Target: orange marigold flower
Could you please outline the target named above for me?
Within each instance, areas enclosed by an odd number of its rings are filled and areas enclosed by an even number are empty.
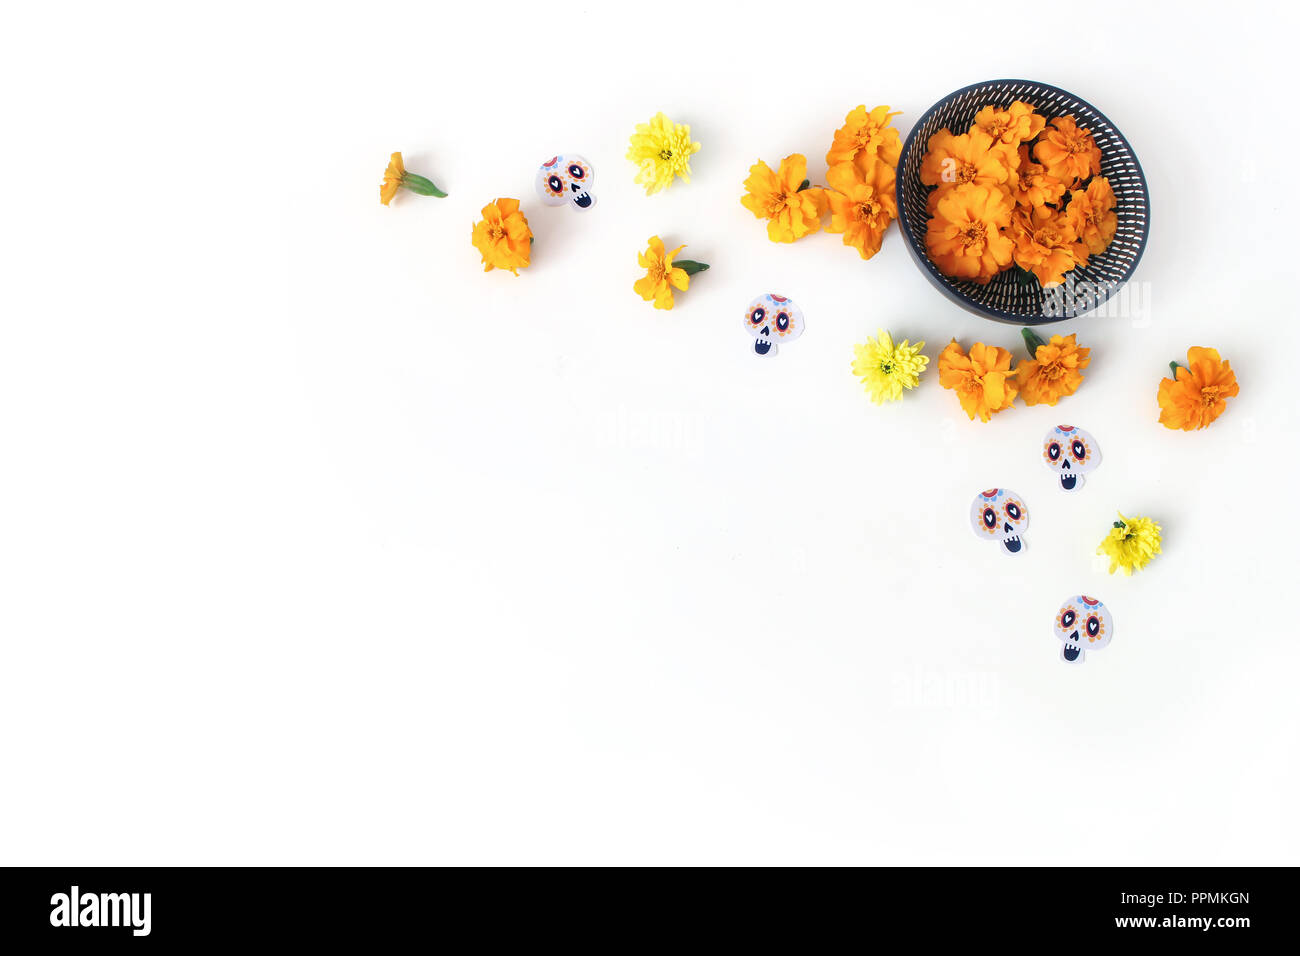
[[[399,190],[406,175],[402,156],[400,152],[391,153],[390,161],[384,173],[381,189],[381,203],[388,206]]]
[[[982,130],[974,129],[969,133],[957,136],[945,129],[931,136],[920,169],[920,178],[923,184],[942,187],[967,183],[995,186],[1002,186],[1011,180],[1019,158],[1014,148],[1001,145]]]
[[[1070,185],[1100,173],[1101,152],[1089,130],[1078,126],[1072,116],[1056,117],[1039,139],[1034,150],[1034,157],[1047,168],[1048,174]]]
[[[827,168],[849,162],[856,167],[862,180],[871,179],[874,162],[878,160],[895,169],[901,152],[901,144],[898,131],[891,124],[891,119],[900,112],[890,112],[888,106],[878,106],[868,112],[862,104],[847,114],[844,125],[834,133],[832,146],[826,156]]]
[[[1051,176],[1047,175],[1045,167],[1032,161],[1029,156],[1029,149],[1027,145],[1021,145],[1018,150],[1019,164],[1010,184],[1012,196],[1018,205],[1036,208],[1048,204],[1055,204],[1059,202],[1066,190],[1065,184]]]
[[[1079,242],[1072,226],[1064,215],[1043,206],[1042,212],[1051,214],[1041,218],[1018,211],[1012,218],[1012,230],[1015,240],[1014,261],[1023,269],[1033,272],[1044,288],[1064,282],[1064,273],[1079,265],[1086,265],[1088,258],[1087,249]]]
[[[843,235],[843,244],[857,249],[862,259],[869,259],[880,250],[885,230],[897,214],[894,169],[885,163],[876,161],[870,180],[860,178],[855,167],[847,163],[832,167],[828,172],[828,184],[831,188],[826,194],[831,214],[827,232]]]
[[[1117,216],[1114,210],[1116,198],[1107,178],[1098,176],[1093,178],[1086,190],[1073,190],[1066,212],[1067,219],[1081,241],[1092,255],[1100,254],[1106,249],[1113,239],[1117,229]]]
[[[1021,101],[1015,101],[1005,111],[991,105],[983,108],[977,114],[972,128],[978,128],[988,134],[993,140],[1012,146],[1034,139],[1046,125],[1046,119],[1034,111],[1033,107]]]
[[[1187,367],[1175,366],[1175,379],[1163,378],[1159,384],[1158,397],[1160,412],[1159,421],[1168,428],[1189,431],[1207,427],[1225,410],[1227,398],[1238,395],[1239,389],[1234,373],[1227,361],[1222,361],[1216,349],[1192,346],[1187,353]]]
[[[761,160],[752,166],[745,184],[747,192],[740,202],[758,218],[768,220],[768,237],[774,242],[791,242],[821,229],[821,219],[827,209],[825,190],[820,187],[801,188],[806,182],[806,158],[800,154],[792,154],[781,161],[778,171],[774,172]]]
[[[978,415],[982,421],[988,422],[993,414],[1011,407],[1018,392],[1016,374],[1011,368],[1011,353],[1007,350],[977,342],[973,344],[968,355],[954,339],[940,354],[938,360],[939,380],[943,387],[957,392],[961,406],[972,421]]]
[[[1082,370],[1090,363],[1090,349],[1077,346],[1075,334],[1066,336],[1054,335],[1044,344],[1026,328],[1026,341],[1036,341],[1034,358],[1020,363],[1017,370],[1017,379],[1021,396],[1027,405],[1045,404],[1054,406],[1060,398],[1074,393],[1083,382]]]
[[[972,280],[980,284],[985,284],[1012,261],[1016,244],[1000,231],[1011,222],[1012,203],[1006,192],[999,188],[969,183],[945,191],[936,206],[935,215],[927,223],[926,246],[930,258],[944,275]]]
[[[485,272],[496,268],[509,270],[517,276],[517,269],[529,266],[532,235],[526,218],[519,209],[519,200],[511,198],[499,198],[484,207],[481,212],[483,219],[473,226],[472,243],[482,256]]]
[[[673,288],[686,292],[689,286],[689,273],[679,266],[675,268],[673,260],[685,245],[681,245],[668,252],[662,240],[658,235],[649,238],[646,252],[638,254],[638,264],[646,270],[646,275],[634,282],[634,290],[642,299],[653,302],[655,309],[671,310],[674,304]]]

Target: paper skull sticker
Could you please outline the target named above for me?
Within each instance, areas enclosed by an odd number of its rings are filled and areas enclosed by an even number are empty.
[[[749,304],[743,319],[746,330],[754,339],[753,351],[760,356],[776,352],[778,344],[785,344],[793,341],[802,335],[805,323],[802,311],[792,300],[786,297],[770,293],[758,297]]]
[[[997,544],[999,550],[1008,555],[1022,554],[1026,546],[1023,536],[1028,527],[1029,517],[1027,508],[1022,497],[1007,489],[994,488],[978,493],[972,503],[970,514],[971,525],[977,537]]]
[[[1058,425],[1043,438],[1042,454],[1045,465],[1057,475],[1060,488],[1065,491],[1074,491],[1083,486],[1086,475],[1096,469],[1101,461],[1101,451],[1096,441],[1088,432],[1071,425]]]
[[[571,203],[575,208],[583,210],[590,208],[596,202],[590,188],[594,180],[594,169],[583,157],[558,155],[541,164],[535,182],[537,192],[545,204],[555,206]]]
[[[1084,662],[1086,652],[1104,649],[1113,638],[1114,627],[1111,614],[1102,602],[1086,595],[1076,595],[1065,600],[1055,616],[1054,634],[1062,644],[1061,657],[1065,662]]]

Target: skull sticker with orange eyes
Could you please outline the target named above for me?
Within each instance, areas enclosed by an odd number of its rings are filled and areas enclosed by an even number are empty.
[[[1085,475],[1096,469],[1101,461],[1101,451],[1096,441],[1089,433],[1071,425],[1057,425],[1043,440],[1042,453],[1045,464],[1057,475],[1060,486],[1064,491],[1075,491],[1085,483]]]
[[[1062,643],[1061,658],[1067,662],[1083,662],[1087,651],[1099,650],[1106,647],[1113,637],[1114,627],[1110,612],[1100,600],[1084,595],[1076,595],[1063,602],[1056,615],[1054,630],[1055,635]]]
[[[746,330],[754,339],[754,352],[759,355],[765,355],[776,351],[778,344],[792,342],[803,333],[805,324],[802,311],[791,299],[775,294],[766,294],[754,299],[749,305],[743,319]]]
[[[581,156],[556,155],[539,167],[535,183],[538,194],[546,205],[559,206],[571,201],[575,208],[586,210],[594,204],[595,198],[589,189],[594,180],[594,168]]]
[[[994,488],[977,494],[971,506],[970,517],[972,527],[977,536],[988,541],[997,542],[1000,550],[1009,555],[1021,554],[1026,546],[1023,535],[1027,529],[1029,521],[1027,508],[1022,497],[1007,489]]]

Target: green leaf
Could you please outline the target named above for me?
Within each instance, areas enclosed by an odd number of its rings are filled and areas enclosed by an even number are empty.
[[[407,173],[402,181],[402,186],[418,194],[442,198],[446,198],[447,194],[441,190],[430,180],[417,174]]]
[[[1023,327],[1022,333],[1030,358],[1034,360],[1038,348],[1046,344],[1030,327]]]
[[[708,264],[692,260],[674,260],[672,264],[674,267],[683,269],[689,277],[710,268]]]
[[[1169,364],[1171,371],[1173,377],[1176,382],[1177,379],[1177,371],[1180,366],[1178,365],[1176,361],[1171,361]]]
[[[800,184],[799,191],[802,191],[810,187],[810,180],[806,179]]]

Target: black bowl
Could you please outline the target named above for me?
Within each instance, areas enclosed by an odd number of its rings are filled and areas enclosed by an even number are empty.
[[[1131,277],[1144,251],[1149,230],[1150,206],[1145,176],[1128,141],[1102,113],[1072,94],[1047,84],[1024,80],[996,80],[979,83],[957,90],[930,107],[914,126],[901,149],[897,178],[899,221],[912,256],[923,273],[946,297],[968,310],[994,320],[1023,325],[1045,324],[1080,315],[1104,303]],[[1090,130],[1101,152],[1101,174],[1107,177],[1115,194],[1118,225],[1114,240],[1102,254],[1089,257],[1089,264],[1066,273],[1066,284],[1044,291],[1036,282],[1022,282],[1015,269],[1003,272],[984,285],[943,275],[929,258],[924,241],[928,217],[926,202],[932,188],[920,183],[920,166],[931,135],[945,128],[956,134],[966,133],[978,111],[989,104],[1004,108],[1018,99],[1029,104],[1049,120],[1060,115],[1073,115],[1080,126]]]

